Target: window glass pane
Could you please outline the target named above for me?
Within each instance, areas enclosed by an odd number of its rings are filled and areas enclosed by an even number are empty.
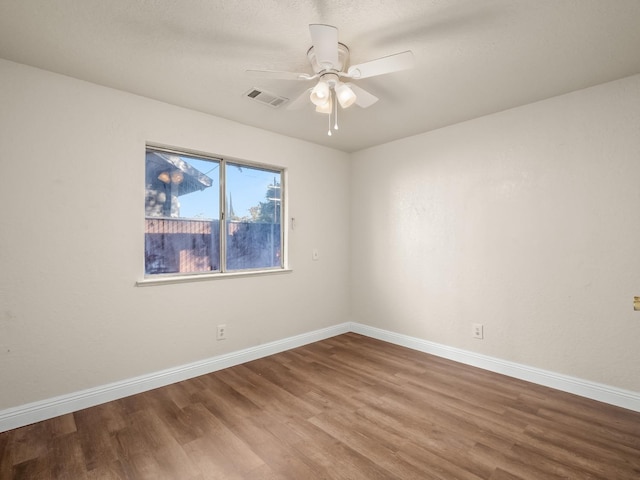
[[[220,270],[219,206],[220,196],[219,173],[220,161],[185,155],[180,155],[147,148],[146,157],[145,236],[145,274],[210,272]]]
[[[238,164],[228,163],[226,167],[226,191],[227,213],[226,226],[227,230],[226,253],[226,262],[227,270],[237,270],[282,267],[281,244],[281,212],[282,208],[281,183],[281,172]]]

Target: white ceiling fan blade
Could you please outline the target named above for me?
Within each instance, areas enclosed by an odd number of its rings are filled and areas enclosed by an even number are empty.
[[[358,86],[348,82],[347,86],[348,85],[356,95],[356,99],[355,104],[362,108],[366,108],[372,105],[378,101],[378,98],[372,94]]]
[[[355,79],[360,79],[394,72],[411,68],[415,66],[414,54],[410,51],[403,52],[384,57],[357,65],[350,66],[345,76]]]
[[[338,32],[337,28],[329,25],[319,24],[310,24],[309,27],[316,59],[317,63],[325,69],[330,68],[336,68],[339,62],[338,49]]]
[[[299,109],[310,103],[309,97],[311,89],[306,89],[302,94],[288,104],[286,108],[288,110],[294,110]]]
[[[267,70],[256,70],[250,69],[245,71],[248,75],[256,77],[265,78],[287,80],[311,80],[317,77],[319,75],[311,75],[304,73],[299,73],[283,71]]]

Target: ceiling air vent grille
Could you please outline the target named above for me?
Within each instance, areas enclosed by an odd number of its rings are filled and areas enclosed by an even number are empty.
[[[271,107],[276,108],[288,101],[288,99],[274,94],[261,89],[253,88],[244,94],[248,98]]]

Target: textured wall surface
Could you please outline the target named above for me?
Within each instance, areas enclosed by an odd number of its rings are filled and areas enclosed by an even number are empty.
[[[633,295],[640,295],[640,226],[637,214],[640,192],[640,75],[376,147],[351,155],[177,107],[0,60],[0,134],[2,184],[0,202],[0,410],[173,367],[352,320],[439,343],[639,392],[638,368],[640,364],[640,313],[632,310]],[[294,273],[136,288],[143,274],[144,148],[146,141],[287,167],[289,176],[289,196],[296,227],[290,234],[290,263]],[[471,322],[485,324],[485,340],[471,339]],[[227,324],[228,341],[215,342],[216,324]],[[314,247],[320,251],[320,261],[310,259]]]
[[[352,164],[352,265],[353,319],[366,324],[519,363],[640,392],[640,312],[633,312],[633,295],[640,295],[640,221],[640,75],[620,80],[355,153]],[[471,338],[471,323],[484,323],[484,341]]]
[[[348,158],[347,154],[140,97],[0,60],[0,133],[2,185],[0,192],[0,361],[0,410],[118,381],[334,325],[348,320]],[[294,273],[136,288],[135,283],[143,277],[144,221],[144,154],[147,141],[288,168],[291,215],[296,217],[296,229],[290,232],[290,264]],[[216,324],[226,323],[228,340],[216,342]],[[310,260],[314,247],[320,251],[320,261]]]

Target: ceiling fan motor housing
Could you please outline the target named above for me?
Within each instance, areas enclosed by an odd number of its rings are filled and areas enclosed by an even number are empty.
[[[323,72],[346,72],[349,65],[349,49],[344,43],[338,43],[338,64],[328,67],[327,65],[319,64],[316,57],[315,51],[313,46],[308,50],[307,55],[309,61],[315,74],[320,74]]]

